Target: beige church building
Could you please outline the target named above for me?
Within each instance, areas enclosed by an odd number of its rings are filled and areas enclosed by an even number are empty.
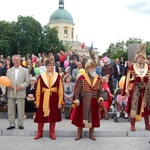
[[[49,25],[50,28],[55,28],[58,32],[58,36],[59,40],[63,41],[63,44],[68,46],[68,50],[74,51],[83,55],[83,54],[88,56],[89,54],[88,50],[91,48],[85,45],[84,49],[81,47],[83,43],[79,42],[81,41],[76,40],[76,35],[73,34],[75,33],[74,31],[75,23],[74,23],[72,15],[66,10],[65,11],[64,4],[64,0],[59,0],[59,5],[58,9],[51,14],[48,25]],[[95,55],[98,55],[98,49],[93,47],[93,48]]]

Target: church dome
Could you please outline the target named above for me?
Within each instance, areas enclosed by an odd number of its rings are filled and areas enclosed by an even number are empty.
[[[69,23],[73,23],[73,17],[72,16],[67,10],[63,9],[59,9],[57,10],[53,13],[52,14],[50,17],[49,23],[50,21],[50,23],[55,22],[63,22],[61,21]]]
[[[51,17],[50,15],[49,23],[62,22],[72,23],[73,25],[73,18],[71,14],[66,10],[64,8],[64,0],[59,0],[59,9],[52,13]]]

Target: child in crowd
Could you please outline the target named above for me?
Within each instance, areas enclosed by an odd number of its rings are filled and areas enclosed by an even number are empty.
[[[127,103],[128,101],[128,97],[126,96],[122,96],[121,94],[122,90],[120,89],[119,88],[117,93],[119,94],[116,96],[116,100],[117,114],[118,119],[120,117],[120,113],[122,109],[125,110],[126,110]],[[128,115],[125,111],[125,116],[123,117],[128,118]]]

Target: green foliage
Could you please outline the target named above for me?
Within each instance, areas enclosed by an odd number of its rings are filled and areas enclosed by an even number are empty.
[[[12,38],[11,37],[13,36],[14,32],[13,28],[9,22],[4,21],[0,21],[0,51],[2,52],[6,52],[4,53],[10,54],[11,45],[12,41]]]
[[[103,57],[107,55],[109,55],[110,58],[113,59],[124,57],[125,60],[128,60],[127,55],[128,57],[128,48],[129,44],[139,43],[143,41],[142,39],[136,38],[129,38],[126,42],[122,40],[122,41],[117,42],[114,44],[115,43],[111,43],[105,53],[103,53],[102,57],[103,55]],[[149,52],[150,54],[150,41],[149,44],[149,48],[147,48],[147,52]]]
[[[51,29],[47,26],[42,27],[41,24],[32,17],[28,16],[27,17],[19,16],[17,22],[10,22],[0,21],[0,51],[3,52],[4,56],[16,54],[22,54],[20,55],[25,56],[28,54],[36,54],[39,52],[43,52],[47,53],[51,52],[53,53],[58,52],[61,50],[65,50],[65,48],[62,43],[58,38],[58,34],[57,30],[53,29]]]
[[[49,28],[48,26],[44,26],[42,31],[41,42],[40,50],[45,52],[46,53],[53,52],[51,53],[56,53],[60,51],[60,50],[64,50],[64,48],[63,44],[59,41],[58,37],[58,33],[57,30]]]

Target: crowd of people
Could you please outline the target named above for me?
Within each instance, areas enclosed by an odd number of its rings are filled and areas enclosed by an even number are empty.
[[[7,97],[8,109],[7,107],[9,126],[7,130],[15,129],[16,125],[15,119],[16,107],[17,103],[18,121],[18,126],[20,130],[24,129],[23,122],[26,113],[31,112],[33,113],[34,122],[38,124],[38,130],[37,134],[34,138],[35,140],[41,138],[43,134],[44,123],[50,123],[49,130],[49,137],[54,140],[56,139],[55,132],[55,126],[56,122],[60,122],[62,119],[61,117],[62,107],[65,112],[65,118],[70,120],[70,115],[72,115],[72,122],[77,128],[77,135],[75,140],[82,138],[82,129],[88,126],[91,140],[96,140],[94,133],[94,128],[99,127],[101,119],[110,119],[108,114],[113,101],[117,104],[117,117],[120,117],[120,112],[122,107],[125,106],[124,110],[125,112],[125,118],[130,116],[131,131],[135,131],[136,114],[144,116],[146,130],[150,131],[149,119],[150,109],[150,103],[148,97],[150,92],[148,78],[150,74],[150,69],[148,61],[150,60],[150,57],[147,61],[146,55],[144,52],[144,47],[141,47],[135,58],[136,61],[125,61],[123,57],[111,60],[108,55],[103,58],[99,54],[95,60],[91,60],[88,56],[82,55],[69,51],[65,52],[61,51],[56,54],[48,53],[50,54],[40,53],[37,56],[33,54],[29,54],[25,57],[21,57],[20,55],[14,55],[11,57],[4,58],[3,55],[0,55],[0,76],[5,76],[9,78],[11,82],[10,87],[0,87],[1,101],[4,96]],[[124,86],[116,96],[115,90],[119,87],[119,81],[124,75],[125,77]],[[72,108],[74,104],[75,108]]]

